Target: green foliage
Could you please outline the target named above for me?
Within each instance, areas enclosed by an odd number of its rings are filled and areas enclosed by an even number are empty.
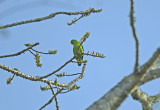
[[[49,86],[45,86],[45,87],[40,86],[41,91],[45,91],[50,89],[50,87]]]
[[[86,41],[87,37],[88,39],[90,35],[90,32],[86,32],[86,34],[81,38],[80,42],[81,44]]]
[[[76,23],[80,18],[79,19],[75,18],[74,17],[74,21],[73,19],[71,23],[67,22],[67,23],[69,26]]]
[[[96,52],[96,54],[94,51],[90,53],[89,51],[84,55],[89,55],[95,57],[105,58],[104,54]]]
[[[48,53],[51,54],[57,54],[57,50],[49,50]]]
[[[28,43],[24,45],[27,47],[29,47],[33,45],[33,43]]]
[[[62,77],[67,75],[67,73],[65,72],[58,74],[55,75],[58,77]]]
[[[58,84],[57,77],[55,80],[55,86],[59,85]]]
[[[7,84],[12,84],[13,77],[12,79],[11,75],[7,80]]]
[[[78,87],[75,83],[74,85],[69,88],[68,87],[69,91],[73,90],[77,90],[81,87],[79,85]]]
[[[83,13],[82,14],[77,20],[77,18],[73,18],[75,19],[71,21],[73,22],[69,23],[67,21],[67,23],[69,26],[76,23],[77,21],[84,17],[88,17],[91,13],[100,13],[102,10],[103,9],[95,10],[95,8],[90,8]]]
[[[43,66],[42,65],[40,56],[38,52],[37,52],[35,57],[36,61],[36,65],[39,67]]]

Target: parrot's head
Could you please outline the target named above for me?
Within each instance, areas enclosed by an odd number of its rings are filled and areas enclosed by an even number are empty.
[[[75,45],[76,44],[80,42],[75,39],[73,39],[72,41],[71,39],[71,44]]]

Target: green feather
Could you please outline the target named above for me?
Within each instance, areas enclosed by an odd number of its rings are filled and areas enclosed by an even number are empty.
[[[77,52],[78,54],[78,50],[80,53],[84,53],[84,49],[82,45],[80,45],[80,42],[74,39],[72,41],[71,39],[71,44],[73,44],[73,52],[75,56]],[[83,61],[83,55],[81,55],[76,58],[76,59],[78,63],[79,61],[78,66],[81,66],[82,63],[79,63]]]

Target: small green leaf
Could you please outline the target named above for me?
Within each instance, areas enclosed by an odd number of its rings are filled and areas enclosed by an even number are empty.
[[[59,85],[58,84],[57,77],[55,80],[55,86]]]
[[[41,91],[49,90],[51,88],[49,86],[45,86],[45,87],[40,86]]]
[[[13,80],[11,76],[7,79],[7,84],[12,84],[12,80]]]
[[[29,43],[25,44],[25,46],[29,47],[33,45],[33,43]]]
[[[49,50],[48,53],[51,54],[57,54],[57,50]]]

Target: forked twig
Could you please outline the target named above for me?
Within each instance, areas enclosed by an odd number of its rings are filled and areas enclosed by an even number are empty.
[[[5,55],[1,56],[0,57],[1,58],[11,57],[20,55],[25,52],[29,50],[30,49],[31,49],[36,46],[39,45],[39,42],[36,43],[29,47],[21,51],[14,54]]]

